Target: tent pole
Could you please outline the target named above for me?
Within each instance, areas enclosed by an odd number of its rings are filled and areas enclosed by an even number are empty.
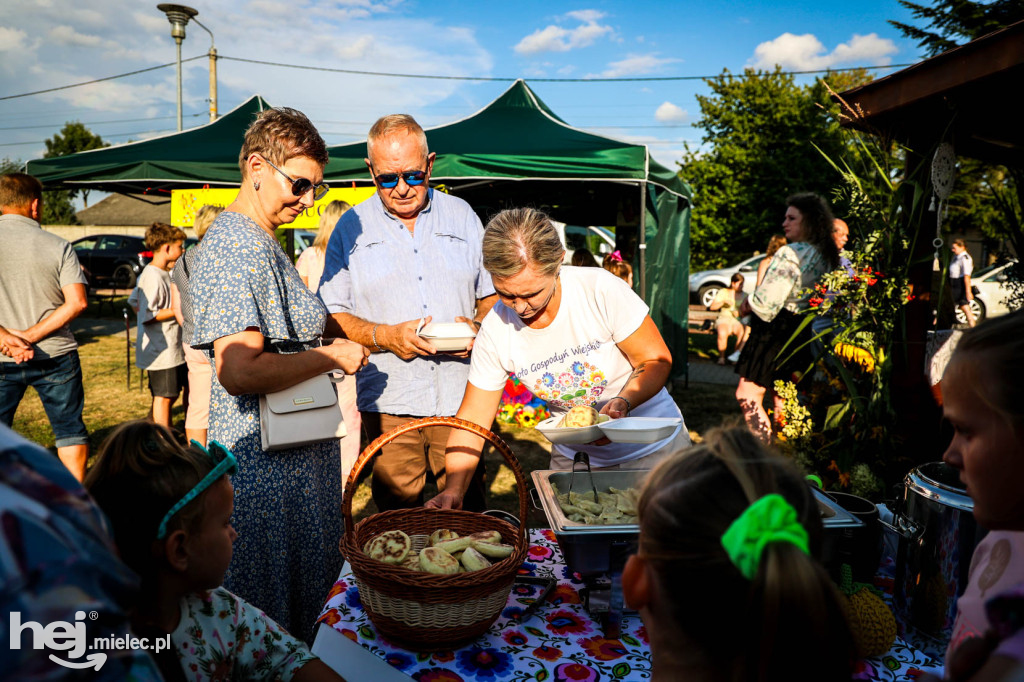
[[[639,182],[640,192],[639,231],[638,240],[639,262],[638,266],[639,282],[639,294],[642,300],[646,301],[646,201],[647,185],[646,181]]]

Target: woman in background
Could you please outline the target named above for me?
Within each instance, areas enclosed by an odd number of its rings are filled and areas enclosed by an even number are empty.
[[[771,259],[762,282],[739,308],[740,317],[752,312],[750,334],[735,369],[741,378],[736,395],[748,427],[767,442],[771,438],[772,425],[763,403],[766,393],[773,385],[775,380],[792,381],[794,373],[803,372],[813,360],[811,353],[811,334],[809,324],[801,329],[801,313],[808,308],[811,288],[825,272],[836,268],[839,263],[839,254],[832,236],[834,218],[826,202],[816,194],[805,193],[789,196],[783,226],[788,244],[779,248]],[[776,420],[780,415],[781,401],[776,400]]]
[[[212,373],[207,354],[191,347],[194,325],[192,303],[188,288],[188,281],[199,249],[206,232],[215,219],[223,210],[222,206],[204,205],[196,213],[192,228],[200,243],[187,251],[172,272],[172,306],[176,318],[182,329],[182,342],[188,371],[185,428],[186,439],[195,440],[205,447],[207,440]]]
[[[778,250],[788,242],[784,234],[775,234],[770,239],[766,249],[765,256],[759,263],[755,283],[755,287],[760,285],[768,268],[772,258]]]
[[[300,277],[313,294],[317,293],[324,267],[327,244],[341,216],[352,207],[345,201],[333,200],[325,207],[320,217],[317,235],[311,247],[302,252],[296,263],[296,268]],[[361,441],[361,417],[357,406],[356,381],[354,376],[348,375],[337,386],[338,398],[348,434],[340,440],[341,482],[343,488],[360,451]]]
[[[327,244],[341,215],[350,209],[351,205],[344,201],[334,199],[322,211],[319,221],[317,234],[312,246],[303,251],[296,262],[296,268],[304,284],[309,288],[312,293],[317,293],[324,267]]]
[[[570,265],[578,267],[599,267],[595,257],[592,252],[585,248],[575,249],[570,260]]]

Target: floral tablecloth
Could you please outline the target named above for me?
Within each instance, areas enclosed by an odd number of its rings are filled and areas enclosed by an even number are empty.
[[[582,605],[579,590],[584,584],[566,569],[552,530],[531,530],[529,553],[520,573],[531,575],[551,575],[559,581],[548,597],[548,603],[523,622],[515,620],[540,592],[541,586],[516,584],[501,615],[486,633],[472,643],[454,651],[418,653],[403,649],[378,634],[363,609],[353,576],[347,568],[332,589],[319,619],[418,682],[579,681],[650,680],[651,655],[646,631],[638,613],[624,614],[618,639],[605,639],[600,624],[594,621]],[[914,680],[924,671],[941,673],[941,667],[899,638],[891,651],[881,657],[859,661],[856,680]]]

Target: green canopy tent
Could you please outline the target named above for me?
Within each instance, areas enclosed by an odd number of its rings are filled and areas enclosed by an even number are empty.
[[[198,127],[146,140],[58,157],[28,161],[27,172],[40,180],[47,189],[91,189],[130,193],[143,193],[156,189],[176,189],[200,186],[238,186],[240,182],[238,157],[246,130],[257,114],[270,106],[261,96],[255,95],[215,121]]]
[[[555,114],[521,79],[474,116],[426,131],[430,148],[436,155],[431,181],[472,204],[484,221],[504,207],[528,205],[544,208],[555,220],[577,225],[616,225],[617,246],[636,267],[636,283],[675,358],[673,377],[686,375],[688,305],[689,223],[692,194],[689,186],[674,173],[650,158],[648,147],[617,140],[573,128]],[[365,163],[366,142],[330,147],[330,159],[324,178],[335,186],[371,182]]]
[[[619,250],[636,265],[637,285],[675,358],[673,377],[687,374],[687,349],[690,189],[676,174],[652,160],[646,147],[574,129],[552,112],[521,79],[489,105],[471,117],[427,131],[431,150],[438,153],[431,181],[472,204],[483,220],[504,207],[527,205],[543,208],[555,219],[574,225],[615,225]],[[39,178],[47,189],[80,188],[125,192],[204,186],[239,186],[237,157],[246,128],[257,113],[269,106],[258,94],[213,123],[148,140],[55,158],[29,161],[28,172]],[[362,142],[332,148],[324,179],[335,186],[371,183],[365,164],[366,144]]]

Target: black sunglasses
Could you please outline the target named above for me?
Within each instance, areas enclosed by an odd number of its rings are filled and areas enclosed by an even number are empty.
[[[380,187],[388,189],[398,186],[400,176],[409,186],[416,186],[420,185],[425,181],[426,175],[426,170],[416,170],[414,171],[403,171],[399,173],[383,173],[375,176],[375,180]]]
[[[312,189],[314,201],[321,199],[330,189],[328,184],[322,182],[314,185],[308,178],[301,178],[293,179],[265,157],[261,155],[264,161],[278,172],[291,183],[291,192],[298,197],[302,197]]]

